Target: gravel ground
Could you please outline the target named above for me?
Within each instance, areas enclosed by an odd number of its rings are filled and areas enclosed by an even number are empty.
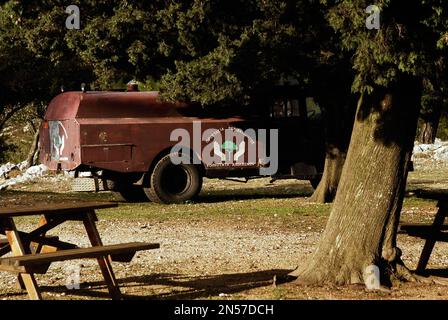
[[[114,263],[114,270],[126,299],[196,299],[200,298],[275,299],[291,298],[308,299],[448,299],[446,287],[435,285],[403,284],[389,293],[370,293],[359,287],[330,288],[324,287],[296,288],[294,284],[275,285],[274,277],[284,276],[306,260],[315,248],[326,221],[325,215],[317,218],[311,214],[304,214],[297,226],[273,224],[266,217],[243,219],[234,216],[186,219],[175,218],[163,220],[123,219],[108,218],[100,212],[97,226],[105,244],[139,241],[160,243],[161,249],[138,252],[130,264]],[[107,291],[102,282],[102,276],[94,260],[74,260],[52,264],[47,274],[36,276],[45,299],[109,299]],[[26,186],[16,186],[16,191],[1,199],[0,204],[5,205],[29,204],[36,197],[55,202],[55,193],[47,194],[48,190],[63,192],[68,191],[67,180],[50,177],[33,186],[34,196]],[[66,223],[53,230],[51,234],[57,234],[61,240],[75,243],[81,246],[89,245],[83,226],[76,223]],[[422,240],[400,235],[398,240],[403,252],[403,261],[411,268],[415,268],[423,245]],[[4,272],[0,272],[0,299],[24,299],[27,295],[15,287],[15,275]],[[436,207],[423,208],[419,207],[405,209],[402,215],[405,221],[432,221]],[[432,255],[429,265],[430,270],[445,268],[448,264],[448,243],[438,243]],[[73,268],[80,268],[80,290],[68,290],[66,285]],[[227,182],[207,182],[205,190],[226,190],[234,185]],[[427,173],[423,178],[410,176],[412,183],[418,184],[423,181],[433,184],[433,176]],[[36,222],[26,219],[18,223],[19,229],[32,230]],[[295,202],[299,207],[301,200],[287,198],[274,200],[279,205]],[[237,202],[251,201],[243,198]],[[435,174],[440,178],[440,171]]]
[[[212,226],[199,223],[188,225],[172,222],[159,223],[152,225],[140,222],[116,221],[98,221],[98,228],[105,244],[136,241],[157,242],[161,244],[161,249],[138,252],[130,264],[114,263],[114,270],[122,285],[123,294],[138,295],[148,298],[176,297],[181,292],[187,296],[192,287],[182,285],[183,280],[212,278],[226,275],[266,273],[265,281],[272,281],[274,274],[283,274],[295,268],[300,260],[310,254],[319,237],[318,232],[287,232],[283,231],[247,230],[238,227],[237,223],[226,226]],[[92,287],[93,283],[103,280],[95,260],[75,260],[52,264],[47,274],[36,276],[41,286],[53,286],[52,291],[43,294],[60,298],[67,294],[73,295],[73,291],[67,291],[64,287],[69,278],[71,268],[81,266],[81,289]],[[83,226],[75,223],[67,223],[55,229],[53,234],[61,235],[60,240],[76,243],[82,246],[89,246]],[[0,273],[0,281],[8,287],[2,286],[0,292],[11,298],[23,298],[19,290],[14,289],[15,276],[8,273]],[[205,297],[233,290],[225,282],[212,289],[204,291]],[[19,229],[28,230],[34,226],[28,222],[18,224]],[[136,282],[140,283],[139,293],[132,289]],[[194,289],[193,296],[199,294]],[[104,288],[100,288],[100,292],[104,292]]]
[[[320,232],[245,229],[232,222],[227,225],[215,226],[198,222],[192,225],[187,225],[174,221],[152,224],[119,220],[98,221],[98,228],[105,244],[138,241],[157,242],[161,244],[161,248],[137,253],[131,263],[114,263],[114,269],[125,297],[133,299],[196,298],[240,298],[251,297],[250,289],[272,287],[274,275],[284,275],[295,268],[312,253],[319,238]],[[37,281],[42,288],[44,299],[99,299],[108,298],[99,269],[94,260],[74,260],[65,262],[53,263],[46,275],[37,275]],[[75,223],[68,223],[53,230],[55,234],[62,235],[61,240],[77,243],[82,246],[89,246],[83,226]],[[399,244],[403,251],[403,259],[410,268],[415,268],[422,246],[422,241],[402,235],[399,239]],[[8,273],[0,273],[1,288],[0,293],[3,299],[22,299],[27,296],[15,287],[15,276]],[[448,265],[448,244],[438,244],[431,258],[429,268],[438,268]],[[67,290],[66,285],[72,269],[80,267],[80,290]],[[31,229],[34,225],[28,222],[18,224],[21,229]],[[448,293],[438,294],[436,298],[448,298]],[[359,293],[362,299],[362,289]],[[258,292],[255,297],[260,297]]]

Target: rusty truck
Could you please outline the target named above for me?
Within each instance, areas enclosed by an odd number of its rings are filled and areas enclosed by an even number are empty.
[[[140,201],[149,200],[160,203],[180,203],[196,197],[201,190],[203,178],[235,179],[243,181],[268,175],[273,179],[296,179],[309,180],[314,187],[319,182],[323,169],[325,154],[323,133],[320,121],[320,108],[311,97],[283,97],[276,100],[265,113],[251,114],[240,114],[238,106],[217,111],[207,109],[196,103],[170,102],[160,100],[158,92],[93,92],[76,91],[60,93],[50,102],[40,129],[40,160],[52,171],[74,171],[76,177],[83,172],[90,172],[92,177],[102,182],[106,189],[113,191],[126,201]],[[269,133],[274,130],[277,135],[276,140],[265,139],[261,141],[259,132]],[[270,153],[271,163],[276,160],[274,171],[262,170],[267,167],[266,158]],[[238,144],[235,137],[226,140],[224,133],[230,130],[241,138]],[[174,139],[183,133],[190,135],[187,142]],[[173,162],[173,154],[187,161]],[[209,150],[206,157],[200,150]],[[254,135],[247,134],[255,131]]]

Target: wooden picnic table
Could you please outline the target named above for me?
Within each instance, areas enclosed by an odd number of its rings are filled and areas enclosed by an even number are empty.
[[[85,258],[96,258],[109,292],[113,299],[121,299],[121,293],[111,265],[111,261],[130,262],[136,251],[160,248],[158,243],[137,242],[109,245],[103,245],[101,238],[96,226],[97,217],[94,210],[117,207],[117,203],[105,202],[92,202],[88,203],[41,205],[29,207],[13,208],[0,208],[0,234],[6,235],[6,239],[0,239],[0,270],[17,273],[20,287],[27,290],[30,299],[37,300],[42,299],[34,274],[45,274],[52,262]],[[67,221],[78,221],[83,223],[88,237],[92,246],[87,248],[81,248],[74,244],[62,241],[57,236],[47,236],[45,233]],[[13,218],[34,215],[41,216],[37,228],[29,232],[19,231],[16,226]],[[11,252],[12,256],[2,257]]]
[[[448,190],[417,190],[413,192],[419,198],[436,200],[438,209],[432,224],[416,223],[400,223],[398,231],[400,233],[409,234],[407,235],[420,238],[426,240],[416,269],[416,273],[423,274],[426,268],[434,247],[437,241],[448,242],[448,224],[444,224],[445,219],[448,214]]]

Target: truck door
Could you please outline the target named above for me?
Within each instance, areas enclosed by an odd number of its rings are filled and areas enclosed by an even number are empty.
[[[281,98],[276,100],[271,108],[270,117],[270,127],[279,129],[279,155],[280,167],[284,174],[291,173],[291,167],[298,163],[302,163],[314,166],[321,152],[319,143],[316,142],[316,132],[320,126],[320,116],[321,112],[319,107],[314,101],[313,97],[293,97],[289,97]]]

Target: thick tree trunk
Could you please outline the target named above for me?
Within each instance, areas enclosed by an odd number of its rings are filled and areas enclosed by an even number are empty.
[[[400,180],[401,182],[397,193],[398,195],[393,203],[393,207],[391,209],[391,214],[390,214],[386,224],[384,235],[382,251],[382,256],[383,260],[387,262],[392,268],[396,268],[395,264],[401,262],[401,250],[397,246],[397,233],[404,196],[406,187],[406,182],[409,170],[409,166],[412,154],[410,150],[406,153],[405,166],[402,172],[403,176]]]
[[[329,146],[327,149],[327,154],[326,154],[324,170],[323,174],[318,186],[309,200],[312,202],[323,203],[332,202],[336,194],[337,189],[345,160],[346,152],[342,150],[337,146]]]
[[[327,283],[339,284],[364,283],[364,272],[368,266],[375,265],[381,268],[384,264],[383,253],[383,245],[388,251],[384,252],[388,260],[393,260],[399,251],[396,247],[396,231],[403,198],[407,174],[407,167],[416,131],[421,87],[412,80],[404,80],[387,91],[378,89],[370,96],[360,98],[350,145],[333,207],[325,230],[314,254],[308,263],[292,273],[301,283]]]

